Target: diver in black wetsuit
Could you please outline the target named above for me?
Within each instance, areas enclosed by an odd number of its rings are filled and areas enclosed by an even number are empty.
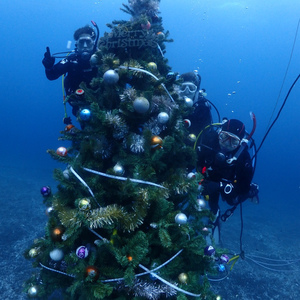
[[[219,222],[220,217],[224,220],[220,214],[218,201],[219,203],[219,196],[231,206],[235,207],[242,202],[249,198],[257,196],[258,190],[258,186],[251,183],[253,172],[252,161],[246,147],[242,146],[242,141],[245,135],[245,125],[240,121],[235,119],[231,119],[224,122],[221,127],[217,131],[213,125],[209,127],[202,132],[198,146],[198,169],[204,176],[201,186],[202,188],[201,193],[209,203],[210,209],[215,216],[215,220],[212,233],[216,243],[219,243],[219,237],[220,233]],[[240,147],[242,151],[239,151]]]
[[[74,34],[74,38],[76,42],[75,52],[67,56],[59,62],[55,64],[55,57],[51,56],[49,46],[45,53],[42,62],[45,68],[46,77],[50,80],[54,80],[57,79],[64,74],[67,74],[64,81],[65,92],[67,96],[73,93],[78,89],[81,82],[85,82],[88,86],[93,78],[97,76],[98,68],[90,65],[90,59],[92,55],[96,50],[97,37],[93,28],[87,25],[76,30]],[[79,108],[77,102],[69,100],[69,102],[73,109],[72,110],[73,115],[76,116]],[[71,122],[70,117],[63,121],[67,124]]]
[[[184,81],[180,86],[179,94],[183,97],[190,98],[193,102],[193,108],[194,110],[192,114],[188,116],[189,121],[190,119],[191,124],[189,128],[189,132],[197,136],[202,129],[206,126],[212,123],[211,107],[209,101],[205,97],[206,94],[205,91],[200,89],[201,80],[201,76],[196,71],[185,73],[179,76]]]

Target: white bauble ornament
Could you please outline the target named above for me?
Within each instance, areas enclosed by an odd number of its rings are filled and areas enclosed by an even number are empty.
[[[165,112],[162,112],[158,114],[158,122],[161,124],[165,124],[167,123],[169,119],[169,115]]]
[[[55,261],[59,261],[63,259],[64,255],[63,251],[60,249],[55,249],[51,251],[50,254],[49,253],[51,259]]]
[[[185,103],[187,107],[192,107],[193,105],[193,100],[187,97],[185,97]]]

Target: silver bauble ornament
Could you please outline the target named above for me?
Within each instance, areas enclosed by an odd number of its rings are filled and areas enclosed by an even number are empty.
[[[169,119],[169,115],[165,112],[162,112],[158,114],[158,122],[161,124],[165,124],[167,123]]]
[[[140,97],[136,98],[133,102],[133,106],[136,112],[141,113],[141,114],[146,113],[149,109],[150,105],[148,100],[146,98],[142,97]]]
[[[206,207],[206,203],[204,199],[199,198],[199,199],[196,200],[196,204],[195,207],[197,211],[200,211]]]
[[[103,79],[106,84],[112,85],[117,83],[119,79],[119,77],[118,73],[114,70],[109,70],[105,72],[103,76]]]
[[[123,166],[118,163],[113,167],[113,170],[116,175],[120,176],[124,175],[125,171],[123,167]]]
[[[192,179],[196,177],[195,173],[191,172],[189,173],[188,173],[187,177],[188,179]]]
[[[69,179],[70,177],[70,173],[69,169],[65,169],[63,172],[63,175],[65,179]]]
[[[193,100],[187,97],[185,97],[185,103],[187,107],[192,107],[193,105]]]
[[[63,259],[64,255],[63,251],[60,249],[56,249],[52,250],[49,254],[51,259],[55,261],[59,261]]]
[[[34,298],[38,296],[38,290],[36,286],[31,286],[28,290],[28,292],[27,293],[30,298]]]
[[[187,216],[183,213],[178,213],[175,217],[175,222],[180,225],[186,224],[187,222]]]
[[[95,54],[93,54],[90,59],[90,65],[94,67],[97,66],[98,62],[98,56]]]

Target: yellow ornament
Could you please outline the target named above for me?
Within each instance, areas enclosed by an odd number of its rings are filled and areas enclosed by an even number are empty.
[[[158,149],[162,148],[163,140],[158,136],[152,136],[151,141],[151,148],[154,149]]]
[[[84,199],[79,200],[78,205],[79,210],[84,211],[89,211],[91,208],[90,200],[87,198],[82,198]]]
[[[195,142],[197,138],[195,134],[189,134],[188,137],[189,141],[194,142]]]
[[[149,70],[153,72],[157,70],[157,66],[156,63],[152,62],[149,62],[148,65],[147,64]]]
[[[30,249],[28,253],[31,258],[34,258],[35,257],[40,253],[39,248],[35,248],[37,247]]]
[[[188,275],[185,273],[180,273],[178,277],[179,281],[182,283],[186,284],[188,280]]]

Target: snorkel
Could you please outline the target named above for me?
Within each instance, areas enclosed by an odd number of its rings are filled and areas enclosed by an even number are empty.
[[[237,160],[240,155],[243,151],[248,145],[249,140],[251,139],[255,131],[256,127],[256,118],[254,113],[252,112],[250,112],[250,116],[253,122],[253,126],[252,130],[246,139],[242,139],[240,148],[239,149],[234,156],[226,161],[229,165],[230,164],[234,161]]]
[[[96,29],[97,33],[95,41],[94,49],[93,51],[95,52],[97,48],[97,45],[100,33],[99,28],[95,21],[91,20],[91,22]]]

